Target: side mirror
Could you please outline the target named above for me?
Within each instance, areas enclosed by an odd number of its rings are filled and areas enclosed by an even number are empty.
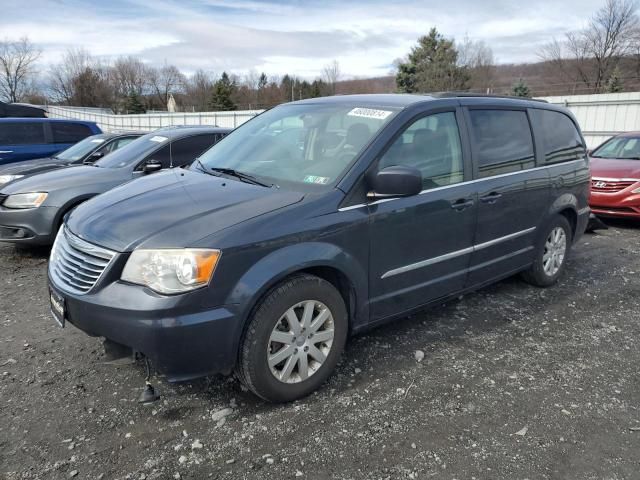
[[[91,165],[92,164],[96,161],[104,157],[105,155],[103,152],[97,151],[91,154],[87,159],[85,159],[83,163],[87,165]]]
[[[422,191],[422,174],[417,168],[405,166],[389,166],[371,175],[368,182],[372,190],[367,195],[369,199],[409,196],[416,195]]]
[[[159,171],[163,168],[162,163],[159,161],[155,160],[151,159],[153,160],[148,160],[144,165],[142,171],[146,174],[153,173]]]

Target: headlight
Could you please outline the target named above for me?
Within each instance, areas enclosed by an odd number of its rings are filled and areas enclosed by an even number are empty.
[[[22,178],[25,176],[23,175],[0,175],[0,186],[10,182],[17,179]]]
[[[212,277],[221,254],[220,250],[208,249],[172,249],[150,250],[142,249],[133,251],[120,278],[125,281],[146,286],[159,293],[168,294],[180,293],[196,289],[208,284]]]
[[[40,206],[46,199],[48,194],[43,192],[37,192],[35,193],[30,193],[16,194],[8,196],[6,200],[4,201],[3,206],[7,208],[16,209],[25,209],[36,208]]]

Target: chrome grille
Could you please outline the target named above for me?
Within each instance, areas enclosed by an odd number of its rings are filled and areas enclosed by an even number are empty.
[[[49,272],[56,286],[73,293],[83,294],[89,292],[95,285],[115,256],[115,252],[91,244],[74,235],[62,227],[57,236],[51,254],[49,265]]]
[[[597,192],[601,192],[610,193],[617,192],[625,189],[638,182],[638,180],[605,179],[601,179],[593,178],[592,181],[592,190]]]

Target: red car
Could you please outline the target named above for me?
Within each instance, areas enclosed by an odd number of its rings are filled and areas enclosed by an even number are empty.
[[[631,217],[640,218],[640,132],[629,132],[614,137],[605,142],[591,153],[591,172],[592,176],[590,198],[590,206],[593,213],[597,215],[616,217]]]

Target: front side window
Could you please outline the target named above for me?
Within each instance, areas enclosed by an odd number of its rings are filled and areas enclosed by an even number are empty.
[[[619,137],[615,137],[609,140],[592,152],[591,156],[597,158],[623,159],[630,160],[640,160],[640,138],[636,137],[621,136]]]
[[[552,164],[584,158],[586,151],[581,137],[576,127],[573,122],[567,115],[555,111],[539,109],[531,109],[532,120],[536,128],[536,132],[540,132],[544,148],[545,160],[545,164]]]
[[[378,168],[381,169],[389,166],[398,165],[408,166],[416,168],[422,173],[424,189],[455,184],[463,181],[463,157],[458,126],[454,112],[443,112],[421,118],[411,124],[395,141],[381,159]]]
[[[505,110],[474,110],[469,111],[475,147],[475,155],[479,177],[483,178],[535,167],[535,161],[533,140],[527,115],[525,111]]]
[[[232,132],[224,140],[207,151],[200,157],[201,165],[197,168],[227,168],[259,178],[264,182],[294,189],[313,190],[326,189],[335,184],[353,163],[364,148],[395,115],[398,110],[388,107],[368,107],[317,103],[319,104],[293,104],[280,106],[261,114]]]
[[[4,122],[0,124],[0,145],[26,145],[45,144],[44,124],[41,122]]]
[[[205,134],[203,135],[197,135],[175,141],[171,144],[171,151],[172,167],[177,167],[190,164],[204,151],[216,142],[216,134]]]

